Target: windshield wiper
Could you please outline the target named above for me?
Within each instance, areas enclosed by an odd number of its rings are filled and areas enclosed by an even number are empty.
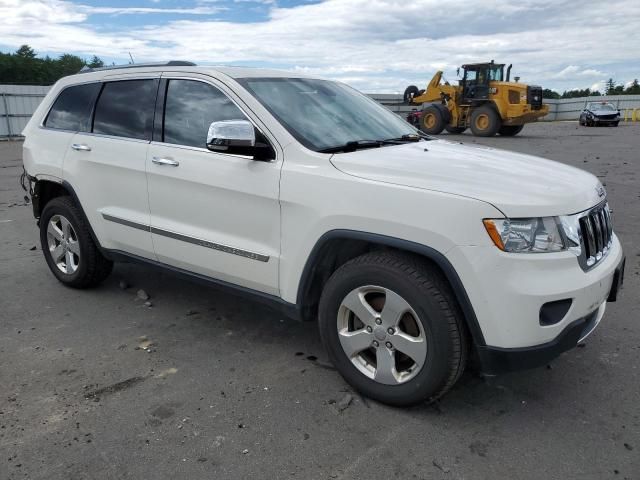
[[[354,141],[349,141],[341,145],[330,147],[325,148],[317,151],[324,153],[347,152],[354,152],[359,149],[374,148],[378,148],[387,143],[396,144],[396,142],[390,142],[379,140],[356,140]]]
[[[398,145],[407,142],[419,141],[422,137],[412,134],[400,136],[402,137],[380,140],[360,140],[350,141],[340,145],[325,148],[317,151],[322,153],[351,152],[361,149],[374,148],[378,148],[387,145]]]
[[[417,134],[405,134],[400,137],[383,140],[386,142],[417,142],[421,140],[422,139],[427,139],[430,137],[425,137],[421,135]]]

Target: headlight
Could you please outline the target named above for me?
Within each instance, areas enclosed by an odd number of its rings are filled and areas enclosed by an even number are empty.
[[[559,219],[555,217],[539,217],[537,218],[513,219],[487,219],[483,220],[486,229],[494,244],[500,249],[506,252],[529,253],[541,253],[562,251],[567,249],[559,228]]]

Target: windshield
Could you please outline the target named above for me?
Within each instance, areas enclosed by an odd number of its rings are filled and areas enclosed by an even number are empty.
[[[615,111],[617,110],[612,104],[608,103],[591,103],[589,107],[589,110],[598,110]]]
[[[416,135],[417,130],[395,114],[373,100],[344,84],[323,80],[299,78],[245,78],[237,80],[264,105],[270,112],[298,141],[311,150],[318,151],[330,149],[351,142],[395,139],[407,135]]]

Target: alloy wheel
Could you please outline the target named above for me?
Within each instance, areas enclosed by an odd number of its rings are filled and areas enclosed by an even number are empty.
[[[383,384],[396,385],[404,383],[415,377],[424,366],[427,355],[427,342],[423,326],[416,313],[405,299],[391,290],[383,287],[369,285],[354,289],[344,298],[338,311],[337,326],[339,339],[344,352],[358,370],[369,378]]]
[[[73,227],[67,218],[61,215],[56,214],[51,217],[47,226],[47,243],[51,257],[59,270],[63,273],[70,275],[77,271],[80,261],[80,247],[77,235]]]

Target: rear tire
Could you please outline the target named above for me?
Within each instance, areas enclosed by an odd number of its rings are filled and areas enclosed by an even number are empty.
[[[428,105],[423,111],[420,121],[420,128],[424,133],[435,135],[440,134],[444,130],[446,123],[441,109],[433,105]]]
[[[524,126],[525,125],[509,126],[505,125],[501,126],[498,132],[501,136],[514,136],[521,132],[523,130]]]
[[[494,108],[488,105],[484,105],[473,110],[471,114],[471,121],[470,126],[474,135],[484,137],[494,136],[499,131],[502,122],[500,117]]]
[[[468,128],[464,127],[455,127],[447,125],[445,128],[446,131],[451,134],[461,134]]]
[[[397,406],[405,406],[438,399],[454,385],[465,369],[468,351],[468,337],[461,311],[447,282],[438,269],[411,255],[395,252],[372,252],[353,259],[340,267],[328,280],[321,295],[319,310],[319,326],[321,338],[331,360],[345,380],[362,394],[384,403]]]
[[[94,242],[90,232],[89,226],[81,212],[70,197],[64,196],[55,198],[47,203],[40,218],[40,237],[42,249],[47,263],[54,276],[62,283],[68,286],[79,289],[92,287],[103,281],[111,272],[113,263],[103,256]]]

